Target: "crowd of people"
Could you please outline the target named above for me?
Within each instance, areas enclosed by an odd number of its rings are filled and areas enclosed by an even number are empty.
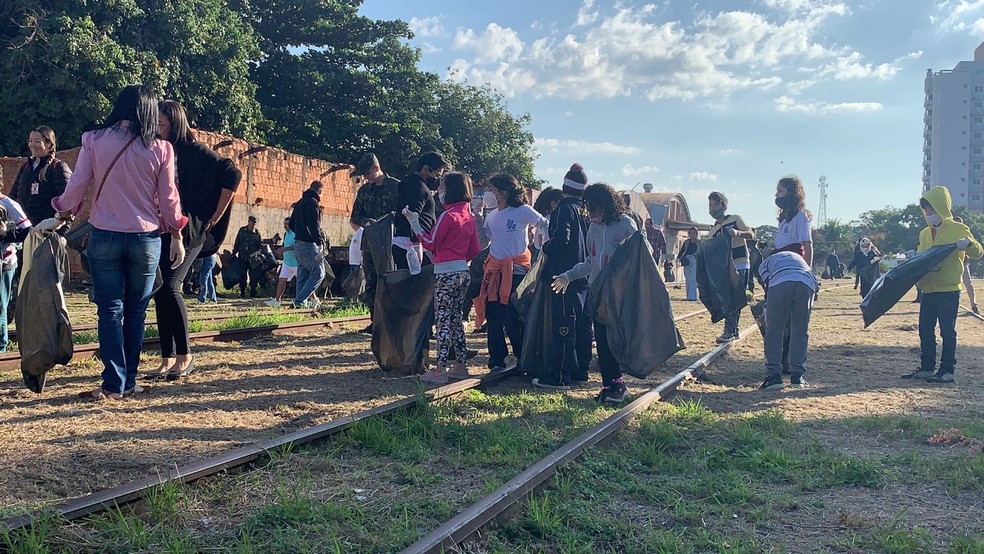
[[[590,183],[583,165],[573,164],[558,189],[547,188],[531,206],[528,189],[506,172],[474,182],[438,152],[425,152],[412,173],[399,180],[383,171],[375,154],[366,153],[350,172],[362,181],[351,211],[350,272],[363,278],[356,292],[369,308],[371,322],[391,315],[377,313],[381,276],[396,270],[433,280],[433,334],[437,360],[420,378],[436,385],[471,376],[466,362],[477,353],[467,348],[465,322],[474,309],[474,332],[486,333],[489,371],[505,371],[510,350],[518,365],[523,359],[528,314],[521,310],[516,297],[529,288],[547,292],[545,307],[550,315],[542,330],[543,368],[528,368],[534,387],[562,391],[587,382],[593,344],[603,382],[598,401],[619,403],[627,393],[622,374],[626,353],[613,351],[608,335],[614,330],[596,314],[610,263],[630,237],[642,235],[655,276],[664,258],[672,266],[673,256],[659,227],[628,209],[621,193],[606,183]],[[92,297],[97,308],[102,384],[82,397],[119,399],[148,390],[136,382],[147,308],[152,298],[161,341],[161,360],[149,378],[176,380],[195,370],[182,285],[196,261],[200,260],[198,301],[215,301],[214,259],[228,232],[232,198],[243,176],[233,163],[196,140],[183,107],[172,99],[160,102],[148,87],[134,84],[121,91],[104,123],[84,134],[75,171],[56,157],[55,131],[44,126],[29,132],[30,159],[21,169],[8,195],[0,195],[2,268],[0,282],[0,352],[7,345],[6,312],[18,263],[17,246],[31,231],[55,232],[85,210],[89,215],[85,254],[92,279]],[[722,306],[723,329],[718,344],[738,339],[741,312],[756,281],[764,289],[764,391],[784,388],[783,373],[790,373],[789,386],[805,388],[811,307],[818,291],[811,226],[802,183],[797,177],[783,177],[776,185],[777,230],[772,247],[759,240],[741,216],[730,212],[727,195],[713,191],[706,200],[714,223],[703,240],[692,227],[674,257],[684,271],[687,301],[704,300],[726,281],[735,289]],[[919,201],[928,226],[920,233],[918,252],[940,244],[956,244],[956,251],[920,282],[920,366],[904,378],[952,383],[956,361],[956,314],[962,282],[969,285],[965,262],[984,253],[968,227],[953,217],[947,189],[936,186]],[[282,306],[288,282],[295,282],[292,307],[313,308],[319,304],[317,290],[326,278],[328,241],[322,227],[322,181],[313,181],[292,207],[277,254],[282,257],[272,306]],[[274,257],[264,246],[253,214],[236,235],[231,259],[239,266],[240,297],[256,296],[262,276],[256,255]],[[846,270],[854,270],[862,298],[868,295],[879,275],[882,256],[869,237],[862,237]],[[703,248],[716,240],[727,253],[725,267],[710,267]],[[383,249],[372,246],[367,230],[385,221],[390,226]],[[825,263],[831,277],[842,275],[843,265],[832,250]],[[936,325],[943,339],[942,360],[936,365]],[[376,324],[362,330],[377,337]]]

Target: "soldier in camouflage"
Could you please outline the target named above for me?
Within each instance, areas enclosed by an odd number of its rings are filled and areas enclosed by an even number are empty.
[[[399,180],[389,176],[381,170],[376,155],[367,152],[360,160],[351,173],[352,177],[363,176],[367,181],[358,190],[350,219],[351,223],[363,227],[378,219],[398,210],[398,188]],[[363,266],[366,282],[363,298],[370,310],[370,319],[373,315],[375,294],[377,286],[377,276],[373,259],[364,242],[363,244]],[[370,334],[372,333],[372,324],[361,331]]]

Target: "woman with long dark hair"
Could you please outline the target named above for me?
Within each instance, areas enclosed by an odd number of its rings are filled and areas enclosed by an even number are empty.
[[[86,250],[93,284],[93,298],[97,306],[100,355],[104,367],[101,388],[79,395],[90,398],[107,397],[116,400],[146,391],[135,382],[144,335],[145,318],[161,253],[161,233],[169,234],[171,239],[168,257],[172,270],[180,267],[186,258],[181,233],[188,220],[182,213],[175,177],[174,151],[170,143],[159,139],[158,102],[155,94],[145,85],[138,84],[125,87],[114,103],[111,113],[99,128],[82,135],[82,146],[75,170],[63,194],[50,202],[61,220],[69,220],[82,211],[84,198],[91,197],[89,222],[92,226]]]
[[[28,137],[29,159],[21,168],[9,193],[9,197],[20,204],[28,218],[35,223],[54,217],[55,212],[51,205],[52,199],[62,194],[72,173],[67,163],[56,158],[57,142],[54,130],[46,126],[38,126],[31,130]]]
[[[563,294],[573,281],[587,277],[589,285],[600,275],[621,243],[638,231],[638,223],[630,216],[621,194],[605,183],[595,183],[586,188],[582,196],[590,221],[586,238],[587,250],[586,259],[569,270],[554,277],[551,287],[557,293]],[[624,384],[620,367],[609,346],[607,326],[597,320],[593,321],[599,367],[603,382],[603,388],[596,399],[600,402],[619,402],[623,400],[627,390]],[[542,386],[536,379],[533,385]],[[562,389],[567,387],[548,387]]]
[[[684,269],[684,275],[686,286],[686,301],[698,301],[698,295],[696,255],[699,247],[698,230],[696,227],[691,227],[688,231],[688,236],[681,245],[677,257],[677,261]]]
[[[493,191],[498,207],[486,216],[485,227],[486,234],[490,239],[490,252],[485,264],[479,296],[474,301],[476,312],[475,327],[480,327],[487,314],[488,319],[487,334],[489,353],[489,368],[495,371],[503,370],[508,352],[505,340],[508,335],[515,358],[520,359],[522,354],[523,328],[518,312],[510,301],[510,297],[531,267],[528,227],[535,226],[541,234],[547,229],[548,220],[535,211],[527,202],[526,191],[514,176],[503,173],[489,177],[487,190]]]
[[[182,209],[189,219],[183,238],[186,254],[183,265],[172,270],[168,261],[162,259],[160,265],[163,283],[154,296],[156,317],[160,339],[162,361],[155,372],[148,376],[173,380],[187,375],[194,370],[194,362],[190,353],[187,311],[182,292],[182,284],[196,258],[210,258],[224,239],[229,223],[229,206],[241,179],[241,173],[229,159],[219,157],[207,146],[197,141],[191,131],[185,109],[177,101],[167,100],[159,104],[160,137],[173,146],[176,159],[177,183]],[[164,234],[162,238],[162,249],[170,249],[171,236]]]

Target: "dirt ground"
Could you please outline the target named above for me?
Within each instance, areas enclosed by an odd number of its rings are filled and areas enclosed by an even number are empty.
[[[392,378],[377,368],[372,357],[369,337],[356,331],[365,324],[359,322],[299,335],[279,335],[240,342],[200,344],[193,348],[198,370],[185,380],[173,383],[138,381],[153,386],[149,393],[118,402],[78,399],[77,394],[98,386],[101,367],[95,359],[51,371],[44,395],[34,395],[23,387],[19,371],[0,372],[0,456],[8,469],[0,474],[0,505],[9,513],[46,502],[81,496],[247,444],[351,414],[419,391],[417,378]],[[228,302],[200,305],[191,300],[189,316],[254,310],[258,302]],[[680,324],[687,341],[706,342],[720,329],[710,327],[705,315]],[[72,321],[95,321],[94,309],[80,292],[68,296]],[[487,361],[484,335],[469,335],[470,347],[481,352],[470,366],[483,373]],[[681,289],[671,289],[675,314],[686,314],[701,308],[697,302],[684,302]],[[151,370],[159,359],[155,351],[144,354],[140,367]],[[528,381],[517,379],[500,387],[503,392],[529,387]],[[597,383],[575,394],[595,395]],[[640,382],[633,389],[642,390],[646,383]]]

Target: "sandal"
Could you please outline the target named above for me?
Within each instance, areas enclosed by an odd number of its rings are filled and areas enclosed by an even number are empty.
[[[184,369],[180,369],[177,362],[166,372],[165,379],[168,381],[173,381],[189,375],[195,370],[195,365],[193,358]]]
[[[125,397],[129,396],[142,394],[149,393],[152,387],[148,386],[135,385],[133,388],[125,390],[123,396]]]
[[[83,392],[78,394],[79,398],[84,399],[94,399],[99,400],[106,398],[113,400],[122,400],[124,396],[117,393],[110,392],[103,389],[95,389],[97,390]]]

